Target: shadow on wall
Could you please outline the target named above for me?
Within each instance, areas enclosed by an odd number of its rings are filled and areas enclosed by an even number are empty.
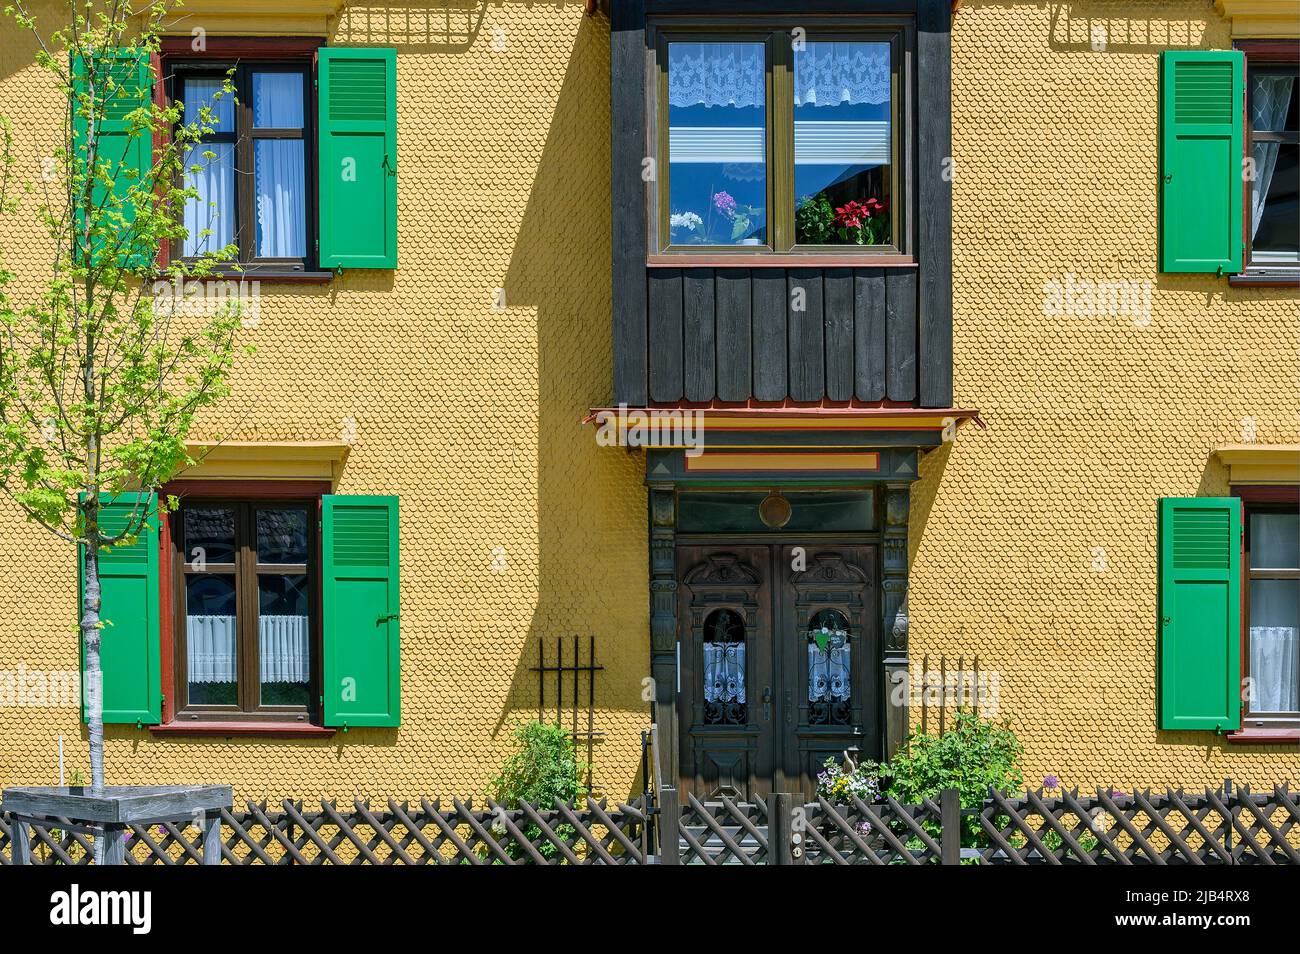
[[[641,680],[649,671],[646,524],[641,455],[597,446],[594,428],[579,423],[590,407],[608,402],[612,378],[612,339],[610,327],[609,42],[606,21],[584,16],[575,39],[504,282],[505,307],[535,310],[537,342],[537,429],[538,599],[527,641],[521,647],[506,706],[500,715],[496,731],[506,731],[514,720],[535,717],[538,703],[537,665],[539,640],[545,640],[548,658],[554,659],[556,636],[565,635],[568,655],[571,634],[579,634],[585,658],[588,633],[595,633],[598,661],[606,668],[596,676],[597,731],[611,726],[600,724],[600,711],[642,711]],[[604,774],[597,746],[595,782],[626,769],[623,764]],[[633,758],[624,743],[610,748],[610,758]],[[554,682],[546,687],[548,708],[554,704]]]
[[[1215,15],[1208,3],[1159,0],[1119,4],[1111,0],[1071,0],[1067,2],[1020,4],[1003,0],[963,0],[957,13],[955,32],[960,32],[960,22],[963,12],[983,7],[1032,6],[1038,8],[1046,7],[1049,49],[1060,52],[1097,52],[1151,54],[1167,49],[1207,49],[1207,18]]]
[[[499,7],[509,0],[442,0],[402,0],[398,2],[368,3],[363,1],[345,5],[336,23],[334,41],[341,44],[398,46],[413,52],[438,53],[456,53],[468,51],[479,38],[489,5]],[[550,7],[582,6],[585,0],[549,0]],[[505,45],[505,35],[494,29],[487,41]],[[512,0],[532,6],[531,0]]]
[[[910,510],[908,534],[908,560],[909,568],[914,566],[917,552],[937,496],[947,464],[952,452],[953,442],[946,442],[922,456],[919,466],[920,476],[912,485],[910,493]]]

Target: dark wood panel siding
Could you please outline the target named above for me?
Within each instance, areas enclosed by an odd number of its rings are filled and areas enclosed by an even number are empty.
[[[684,385],[686,400],[696,402],[711,400],[716,395],[715,284],[712,270],[696,268],[683,271]]]
[[[823,297],[825,340],[825,395],[831,401],[849,401],[854,395],[855,320],[854,283],[852,271],[848,269],[829,269],[823,275]]]
[[[622,0],[612,5],[610,16],[611,98],[612,268],[613,400],[635,406],[645,404],[648,395],[647,350],[648,339],[645,267],[647,219],[646,184],[642,179],[642,159],[648,155],[645,102],[646,50],[645,9],[643,0]]]
[[[917,387],[916,375],[917,307],[917,274],[911,270],[890,272],[886,278],[886,397],[894,401],[912,401],[916,399]]]
[[[752,397],[751,315],[752,303],[750,272],[746,270],[727,270],[716,273],[715,315],[717,343],[717,397],[724,401],[744,401]]]
[[[648,270],[649,390],[652,401],[783,401],[916,401],[918,393],[918,275],[914,268],[697,269],[654,268]]]
[[[951,79],[950,46],[951,8],[949,0],[919,0],[917,14],[917,189],[917,258],[920,276],[918,326],[920,405],[930,407],[950,407],[953,399],[952,368],[951,125]]]
[[[860,270],[854,274],[854,364],[856,397],[863,401],[880,401],[885,397],[886,381],[886,319],[885,278],[883,272]]]
[[[663,269],[651,273],[648,290],[649,330],[649,391],[651,400],[658,402],[681,401],[684,396],[683,347],[683,278],[681,269]]]
[[[787,271],[787,330],[789,345],[789,396],[796,401],[817,401],[824,395],[824,318],[821,271],[813,269],[799,269]]]
[[[788,394],[786,319],[786,277],[782,269],[758,269],[751,273],[753,312],[753,396],[762,401],[782,401]]]

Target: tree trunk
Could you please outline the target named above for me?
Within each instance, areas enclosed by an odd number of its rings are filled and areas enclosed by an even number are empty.
[[[85,650],[85,703],[91,775],[91,790],[93,795],[102,795],[104,790],[103,709],[103,681],[100,661],[101,635],[100,623],[101,593],[99,578],[97,535],[92,533],[83,548],[83,583],[84,587],[81,622],[80,626]],[[103,864],[106,847],[102,834],[94,842],[95,864]]]

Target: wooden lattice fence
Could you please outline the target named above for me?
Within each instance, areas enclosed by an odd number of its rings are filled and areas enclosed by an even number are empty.
[[[366,800],[356,800],[349,809],[323,800],[318,810],[304,808],[302,802],[284,801],[278,809],[250,801],[243,812],[222,811],[222,860],[228,864],[316,865],[533,864],[643,864],[646,856],[647,817],[639,802],[612,806],[602,800],[557,805],[552,811],[525,804],[515,810],[505,810],[490,800],[484,808],[455,798],[450,806],[425,799],[415,805],[390,799],[385,809],[375,811]],[[126,855],[127,864],[198,864],[201,860],[201,831],[197,824],[168,824],[131,827]],[[93,853],[93,838],[77,832],[32,830],[32,861],[49,864],[88,864]],[[12,820],[0,815],[0,864],[10,864]]]
[[[331,865],[460,864],[914,864],[1107,865],[1300,864],[1300,795],[1283,785],[1265,793],[1227,786],[1198,794],[1100,791],[1086,797],[1073,790],[1049,797],[1040,790],[1012,798],[992,792],[982,808],[960,809],[955,789],[915,806],[890,800],[846,804],[800,803],[793,795],[777,794],[753,801],[680,799],[674,788],[663,789],[654,800],[617,804],[591,800],[543,809],[527,804],[508,811],[493,803],[421,801],[417,804],[390,799],[382,810],[358,799],[348,808],[323,800],[317,810],[288,800],[276,808],[250,801],[242,812],[222,812],[222,860],[229,864]],[[170,823],[132,828],[126,858],[128,864],[199,864],[202,856],[200,826]],[[30,841],[34,863],[88,865],[93,852],[93,837],[74,832],[33,830]],[[10,864],[12,821],[0,813],[0,864]]]

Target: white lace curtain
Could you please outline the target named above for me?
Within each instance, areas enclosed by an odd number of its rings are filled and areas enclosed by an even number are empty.
[[[1295,76],[1270,74],[1252,76],[1251,103],[1252,128],[1256,130],[1279,130],[1285,120],[1295,81]],[[1251,205],[1252,209],[1252,238],[1258,231],[1267,194],[1275,171],[1280,143],[1255,141],[1252,149],[1255,166],[1255,177],[1252,183]]]
[[[890,63],[890,46],[885,43],[841,42],[808,42],[804,50],[795,52],[795,104],[803,106],[837,106],[843,104],[881,104],[889,101],[891,84]]]
[[[669,47],[668,102],[673,107],[703,106],[762,107],[765,103],[765,47],[759,42],[724,42],[720,43],[674,42]],[[810,42],[795,54],[795,101],[796,105],[833,106],[844,104],[881,104],[889,101],[891,88],[890,47],[887,43],[861,42]]]
[[[261,682],[305,683],[309,681],[309,617],[294,615],[266,615],[259,618],[259,665]],[[236,622],[234,616],[190,615],[187,619],[187,675],[189,683],[227,683],[237,681]]]
[[[668,94],[670,106],[679,107],[697,106],[765,107],[765,49],[763,44],[751,42],[729,42],[715,43],[675,42],[669,45]]]
[[[1251,626],[1250,631],[1250,670],[1252,677],[1252,697],[1249,705],[1252,712],[1300,712],[1300,630],[1294,627],[1280,626]]]
[[[833,638],[823,651],[811,638],[808,643],[808,665],[809,677],[808,700],[814,702],[848,701],[850,697],[850,645],[841,638]]]
[[[705,642],[703,646],[704,654],[704,692],[706,701],[712,703],[746,703],[745,668],[745,644],[741,642]]]

